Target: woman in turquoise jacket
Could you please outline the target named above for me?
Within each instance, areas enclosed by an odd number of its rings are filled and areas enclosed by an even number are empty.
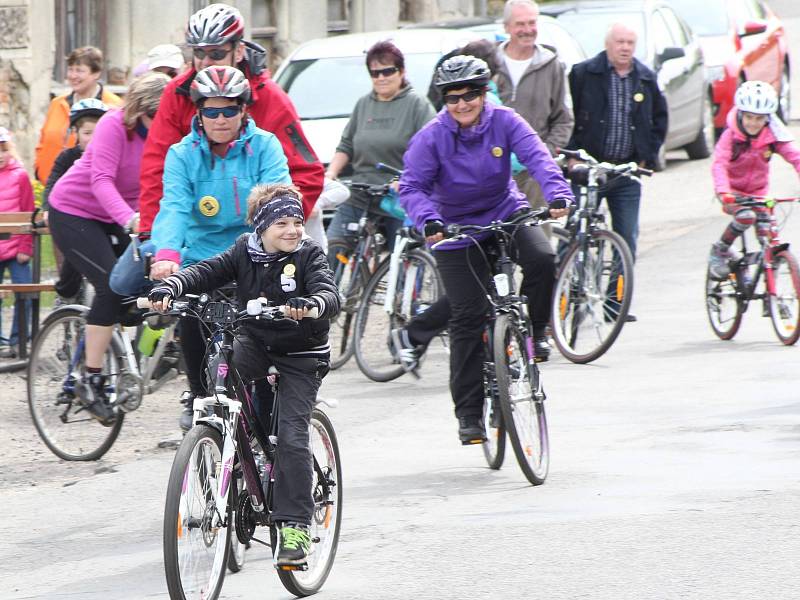
[[[246,224],[248,196],[252,187],[260,183],[291,183],[286,159],[280,143],[274,135],[258,128],[247,118],[246,105],[250,95],[249,83],[240,70],[230,67],[212,66],[198,73],[190,88],[192,98],[198,109],[190,133],[179,143],[172,146],[166,157],[164,173],[164,195],[152,229],[151,243],[156,256],[150,271],[150,279],[162,279],[184,267],[226,251],[239,236],[250,229]],[[204,369],[205,341],[197,320],[187,319],[181,322],[181,344],[186,364],[190,390],[182,396],[185,405],[180,427],[189,429],[192,419],[192,401],[196,395],[206,395]]]

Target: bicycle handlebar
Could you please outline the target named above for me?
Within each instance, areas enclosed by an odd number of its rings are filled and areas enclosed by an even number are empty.
[[[373,184],[358,182],[354,182],[350,180],[340,180],[341,183],[352,190],[360,190],[371,196],[378,197],[383,197],[390,191],[390,184]]]
[[[492,231],[497,231],[507,227],[511,227],[524,224],[528,222],[536,221],[537,225],[547,220],[547,218],[541,218],[545,215],[549,216],[549,212],[550,206],[542,209],[518,211],[517,216],[512,215],[508,221],[494,221],[487,225],[451,224],[446,227],[446,231],[447,237],[432,245],[431,248],[434,249],[443,244],[463,239],[471,234]]]
[[[240,322],[247,319],[265,317],[269,320],[294,320],[285,316],[288,311],[289,306],[270,306],[265,297],[248,300],[245,310],[236,312],[237,317],[235,321]],[[193,298],[188,296],[186,300],[176,299],[171,303],[170,310],[166,314],[178,315],[191,310],[202,309],[211,302],[207,294]],[[147,309],[155,312],[151,301],[146,297],[141,297],[136,300],[137,307],[141,309]],[[306,318],[319,319],[319,311],[317,307],[310,309]],[[234,304],[227,302],[216,302],[232,308]]]
[[[601,173],[611,173],[628,176],[637,175],[652,176],[655,171],[642,167],[638,163],[632,162],[617,164],[605,162],[600,162],[583,149],[573,150],[559,149],[559,154],[556,158],[557,163],[563,166],[564,159],[574,159],[588,164],[589,168],[598,170]]]
[[[375,166],[376,169],[380,171],[384,171],[389,173],[398,177],[402,177],[403,171],[401,170],[381,162],[377,162]]]

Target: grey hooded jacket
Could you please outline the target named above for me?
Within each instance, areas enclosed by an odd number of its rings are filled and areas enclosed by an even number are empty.
[[[564,66],[558,58],[555,49],[549,46],[537,44],[532,60],[520,79],[515,90],[510,75],[505,64],[505,47],[508,42],[504,42],[498,45],[497,51],[499,67],[495,77],[501,99],[504,105],[513,108],[530,124],[547,146],[551,153],[555,155],[555,150],[566,145],[571,135],[574,123],[573,115],[566,102],[567,87]]]

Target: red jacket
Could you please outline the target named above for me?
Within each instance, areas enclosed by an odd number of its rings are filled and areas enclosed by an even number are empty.
[[[247,111],[258,127],[274,134],[280,142],[286,155],[291,178],[303,194],[304,211],[307,218],[322,190],[325,170],[308,143],[302,130],[299,118],[291,101],[282,89],[269,78],[269,72],[265,71],[256,76],[248,75],[253,98]],[[139,203],[140,217],[139,231],[149,232],[158,210],[162,196],[162,180],[165,157],[170,146],[178,142],[189,133],[192,118],[196,113],[196,109],[189,96],[189,87],[196,73],[193,69],[175,78],[166,86],[154,121],[148,133],[141,164],[141,187]]]

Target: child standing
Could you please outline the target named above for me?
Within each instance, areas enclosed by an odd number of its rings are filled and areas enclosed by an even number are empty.
[[[769,161],[774,153],[778,153],[800,173],[800,148],[793,143],[793,138],[776,113],[778,106],[777,94],[770,84],[759,81],[749,81],[742,84],[737,91],[734,100],[735,107],[727,116],[728,127],[721,136],[715,149],[712,171],[715,192],[723,203],[723,211],[734,217],[719,240],[712,245],[709,263],[709,272],[712,277],[721,280],[726,279],[730,271],[728,264],[733,255],[730,248],[734,241],[752,225],[756,223],[756,233],[760,237],[768,235],[769,215],[765,208],[737,207],[735,195],[752,196],[763,196],[768,192],[769,174]]]
[[[0,212],[25,212],[34,210],[34,201],[33,190],[28,175],[16,156],[10,133],[6,128],[0,127]],[[32,278],[30,264],[33,248],[32,234],[19,234],[0,241],[0,284],[3,280],[6,270],[9,271],[12,283],[30,283]],[[16,353],[13,347],[18,344],[18,317],[15,306],[11,335],[7,338],[2,335],[2,323],[0,319],[0,358],[15,358]]]
[[[279,542],[275,557],[276,565],[297,565],[306,563],[310,542],[308,531],[314,507],[312,495],[312,460],[309,442],[309,426],[311,414],[321,380],[328,372],[330,348],[328,341],[329,319],[337,314],[340,306],[339,295],[326,257],[321,247],[309,238],[303,239],[303,211],[300,193],[292,185],[258,185],[253,187],[248,199],[248,218],[255,230],[240,236],[232,247],[215,257],[200,261],[166,278],[148,295],[156,310],[166,311],[173,298],[216,289],[232,281],[236,281],[239,304],[243,306],[251,299],[265,297],[276,305],[289,307],[287,316],[300,322],[298,327],[266,327],[256,322],[244,323],[234,345],[234,364],[243,381],[264,380],[270,366],[275,365],[281,373],[281,394],[278,414],[280,438],[276,463],[273,519],[278,524]],[[259,411],[272,404],[269,398],[262,397],[262,385],[257,396]],[[304,318],[313,307],[320,311],[317,319]]]
[[[63,150],[56,158],[44,189],[41,209],[44,213],[45,221],[47,217],[49,195],[55,184],[72,166],[82,155],[92,138],[96,124],[103,115],[108,110],[108,106],[98,99],[94,98],[77,101],[71,106],[69,116],[70,131],[74,132],[76,137],[76,145]],[[59,279],[54,286],[60,298],[73,298],[77,296],[80,290],[82,282],[82,275],[68,262],[64,261],[62,255],[54,245],[54,251],[59,269]]]

